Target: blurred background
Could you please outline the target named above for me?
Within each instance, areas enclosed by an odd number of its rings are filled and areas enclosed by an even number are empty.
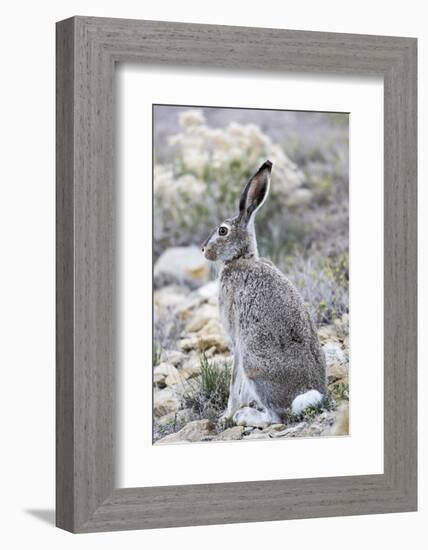
[[[267,157],[274,163],[270,196],[256,217],[256,228],[260,254],[271,259],[300,289],[318,324],[326,323],[348,311],[348,228],[349,216],[348,155],[349,135],[348,114],[213,108],[198,109],[186,107],[158,105],[154,107],[154,179],[155,213],[154,255],[156,260],[168,247],[193,244],[198,246],[221,220],[236,213],[239,194],[248,179]]]
[[[154,283],[154,314],[153,373],[154,395],[153,440],[160,443],[304,436],[341,435],[348,433],[347,419],[349,394],[348,373],[348,288],[349,278],[348,243],[349,199],[348,168],[349,122],[347,113],[330,113],[214,108],[155,105],[153,109]],[[225,430],[219,419],[227,404],[232,362],[230,343],[219,318],[216,280],[219,266],[205,260],[201,252],[201,243],[221,221],[236,214],[239,196],[247,181],[267,158],[273,165],[270,195],[256,217],[256,231],[260,255],[271,259],[298,288],[316,324],[327,362],[328,394],[320,410],[306,410],[301,418],[288,417],[283,424],[260,431],[236,426]]]

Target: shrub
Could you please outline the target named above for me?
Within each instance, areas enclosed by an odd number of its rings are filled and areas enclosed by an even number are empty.
[[[180,114],[181,133],[169,137],[168,146],[173,152],[170,156],[173,160],[167,164],[156,164],[154,168],[154,199],[156,212],[154,230],[155,253],[167,244],[181,244],[200,241],[218,222],[236,211],[239,196],[247,180],[268,157],[275,166],[272,176],[271,199],[259,215],[260,226],[264,226],[263,221],[270,221],[276,216],[283,225],[283,207],[297,208],[311,201],[313,193],[305,187],[305,175],[287,156],[281,146],[275,143],[254,124],[244,125],[232,122],[225,129],[209,128],[201,111],[185,111]]]
[[[198,415],[203,418],[217,419],[227,406],[231,376],[231,372],[230,363],[225,361],[223,365],[219,365],[209,361],[204,353],[201,357],[201,372],[199,377],[193,380],[186,380],[186,387],[184,394],[184,399],[185,407],[190,408]]]
[[[313,318],[317,325],[328,324],[339,318],[344,314],[349,312],[349,291],[348,287],[349,271],[348,254],[342,254],[336,257],[324,257],[318,253],[314,253],[306,258],[299,254],[283,257],[278,263],[283,271],[298,288]]]

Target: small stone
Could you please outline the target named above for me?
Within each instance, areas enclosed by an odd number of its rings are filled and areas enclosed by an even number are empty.
[[[165,388],[166,385],[165,380],[165,375],[158,373],[154,373],[153,378],[153,385],[161,389]]]
[[[166,388],[154,392],[153,413],[154,411],[155,416],[160,417],[172,412],[179,410],[181,404],[179,399],[175,393],[170,388]]]
[[[346,365],[338,363],[334,363],[327,366],[327,374],[328,384],[330,384],[347,376],[348,372]]]
[[[204,334],[184,339],[179,342],[180,349],[185,352],[195,350],[201,352],[205,351],[212,347],[213,347],[220,353],[228,351],[229,347],[224,337],[220,334],[205,334]]]
[[[336,331],[334,326],[332,325],[326,325],[318,329],[318,336],[321,342],[322,343],[323,343],[329,340],[336,339]]]
[[[186,355],[181,352],[177,350],[163,350],[162,355],[163,360],[166,362],[173,365],[173,366],[178,367],[182,365],[186,358]]]
[[[172,386],[181,383],[190,377],[190,375],[185,369],[177,370],[174,366],[175,371],[171,372],[166,378],[164,383],[168,386]]]
[[[235,426],[225,430],[215,437],[215,440],[220,441],[241,440],[244,432],[244,427],[242,426]]]
[[[335,421],[330,431],[330,435],[337,436],[349,435],[349,403],[343,403],[338,409]]]
[[[291,438],[303,435],[308,426],[308,422],[302,422],[298,424],[282,431],[273,431],[269,432],[269,437],[276,438],[276,437]]]
[[[210,270],[210,264],[204,257],[199,248],[195,246],[171,247],[165,250],[155,263],[153,271],[155,286],[158,287],[165,282],[173,281],[182,284],[186,284],[192,288],[196,288],[201,286],[208,281]]]
[[[176,307],[174,311],[179,318],[183,320],[189,320],[194,315],[196,310],[200,307],[204,300],[199,296],[191,293],[190,297],[185,300]]]
[[[172,363],[163,362],[155,367],[154,366],[154,371],[153,371],[155,375],[162,375],[166,377],[171,374],[177,372],[176,368]]]
[[[215,280],[204,285],[197,290],[198,295],[205,299],[217,298],[219,289],[218,286],[218,282],[219,281]]]
[[[190,317],[189,321],[186,326],[186,332],[200,332],[203,328],[205,333],[206,327],[212,320],[217,321],[216,327],[219,327],[218,317],[219,315],[217,307],[209,304],[204,304],[198,308],[194,314]],[[215,332],[219,332],[218,328]],[[223,328],[220,325],[220,330]]]
[[[286,427],[285,424],[279,423],[281,424],[273,424],[269,427],[270,431],[282,431],[287,428]]]
[[[188,290],[184,287],[176,285],[169,285],[167,286],[155,291],[153,296],[154,304],[155,309],[160,310],[165,310],[169,308],[176,308],[180,304],[185,302],[188,294]]]
[[[213,422],[207,419],[197,420],[190,422],[179,431],[173,434],[168,435],[157,442],[157,444],[167,444],[189,442],[197,442],[207,440],[212,440],[215,433],[215,426]]]
[[[180,374],[182,374],[185,379],[189,379],[194,378],[200,374],[201,372],[201,367],[200,362],[199,364],[191,366],[191,365],[184,367],[180,370]]]

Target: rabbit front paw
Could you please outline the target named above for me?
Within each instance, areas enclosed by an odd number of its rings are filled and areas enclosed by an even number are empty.
[[[259,410],[255,408],[246,406],[239,409],[233,416],[233,421],[236,425],[241,426],[264,428],[271,424],[271,417],[267,410]]]

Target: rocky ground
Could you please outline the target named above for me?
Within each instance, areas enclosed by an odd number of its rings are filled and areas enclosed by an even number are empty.
[[[243,440],[341,435],[348,434],[348,412],[349,394],[348,371],[348,315],[335,320],[333,324],[321,326],[318,331],[321,344],[326,355],[329,394],[319,409],[306,409],[301,417],[289,416],[284,424],[276,424],[264,429],[236,426],[224,427],[218,420],[227,403],[231,364],[229,343],[219,318],[217,292],[217,282],[210,280],[209,266],[195,247],[167,249],[154,268],[155,287],[154,296],[154,352],[153,356],[154,418],[154,442],[158,444],[186,443],[208,441]]]

